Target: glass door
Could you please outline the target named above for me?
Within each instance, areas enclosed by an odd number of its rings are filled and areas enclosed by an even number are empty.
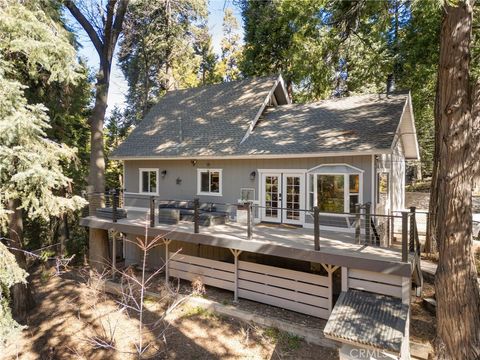
[[[304,212],[299,210],[304,209],[303,198],[303,182],[304,176],[301,174],[283,174],[283,195],[282,208],[284,208],[282,215],[282,221],[286,223],[297,224],[302,224],[304,217]]]
[[[277,222],[281,222],[281,194],[280,190],[281,174],[262,174],[263,200],[261,211],[262,215],[262,220],[266,221]]]

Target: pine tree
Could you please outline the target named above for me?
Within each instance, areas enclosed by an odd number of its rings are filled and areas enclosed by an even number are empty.
[[[223,31],[223,37],[221,41],[221,53],[222,71],[225,82],[235,80],[240,76],[239,63],[242,49],[240,44],[239,25],[237,20],[231,8],[226,8],[224,14],[222,27]]]
[[[71,46],[68,35],[65,30],[38,8],[30,9],[11,0],[7,6],[0,8],[0,34],[9,34],[9,36],[0,36],[0,193],[2,197],[0,204],[1,225],[8,226],[8,234],[11,239],[10,246],[15,249],[14,254],[20,268],[26,269],[26,260],[23,251],[23,217],[46,219],[51,216],[59,216],[69,211],[73,211],[85,205],[85,201],[77,196],[67,198],[61,195],[61,191],[70,184],[70,179],[63,174],[62,162],[74,160],[75,151],[65,145],[56,143],[46,137],[46,132],[50,125],[44,104],[29,104],[24,92],[25,86],[20,83],[26,71],[30,79],[45,78],[47,82],[73,83],[79,78],[75,49]],[[31,299],[28,287],[23,284],[16,284],[12,291],[14,315],[23,320],[31,303]]]
[[[203,23],[198,28],[196,32],[196,39],[193,45],[195,54],[199,57],[200,61],[199,68],[199,76],[200,84],[203,85],[217,83],[222,81],[222,76],[220,73],[219,65],[217,61],[219,57],[214,53],[212,45],[212,38],[208,30],[207,24]]]
[[[120,44],[119,61],[123,73],[128,83],[128,87],[126,115],[131,123],[137,123],[142,120],[150,108],[165,92],[181,88],[196,86],[199,82],[198,73],[201,60],[199,56],[195,54],[194,46],[198,32],[198,27],[207,14],[205,0],[140,0],[131,4],[125,19],[124,36]]]

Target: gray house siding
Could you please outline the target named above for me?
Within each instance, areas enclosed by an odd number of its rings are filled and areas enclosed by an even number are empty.
[[[132,193],[139,193],[139,169],[144,168],[159,169],[159,198],[167,200],[190,200],[197,196],[203,202],[231,203],[236,204],[240,198],[240,192],[242,188],[253,188],[255,192],[255,200],[259,200],[259,186],[260,182],[259,169],[290,169],[307,170],[322,164],[346,164],[354,166],[363,170],[363,202],[373,201],[372,196],[372,156],[368,155],[353,156],[320,157],[310,158],[260,159],[202,160],[198,160],[194,167],[191,160],[134,160],[124,161],[125,171],[125,183],[126,205],[133,207],[148,207],[148,195],[143,198]],[[203,168],[222,169],[222,196],[213,196],[197,195],[197,169],[205,169]],[[256,174],[255,180],[250,180],[250,175],[254,170]],[[164,178],[160,175],[165,169],[167,173]],[[178,179],[182,180],[180,184],[176,184]]]

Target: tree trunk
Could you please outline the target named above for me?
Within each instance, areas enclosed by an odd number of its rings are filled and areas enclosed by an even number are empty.
[[[11,250],[15,256],[17,264],[23,269],[27,270],[27,263],[25,253],[22,251],[23,247],[23,210],[19,208],[21,204],[19,199],[9,201],[8,205],[8,209],[13,212],[9,216],[9,237],[11,240],[9,244],[10,247],[17,250]],[[16,284],[12,287],[11,291],[13,303],[12,309],[12,313],[15,318],[18,321],[22,323],[25,321],[27,313],[35,304],[31,291],[30,284]]]
[[[440,359],[480,359],[480,295],[472,249],[472,182],[473,170],[471,164],[472,146],[472,122],[469,74],[470,49],[472,25],[472,4],[467,1],[454,6],[446,6],[442,25],[435,121],[436,127],[437,159],[435,177],[435,194],[436,200],[435,231],[439,252],[439,261],[435,280],[437,307],[437,332],[436,349]]]

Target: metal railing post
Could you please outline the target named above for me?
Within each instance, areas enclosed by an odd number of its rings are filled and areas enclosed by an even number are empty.
[[[114,188],[111,192],[111,194],[112,200],[111,198],[112,204],[112,220],[115,224],[116,223],[118,218],[117,213],[117,193],[115,189]]]
[[[194,198],[194,233],[199,233],[199,198]]]
[[[402,212],[402,261],[404,262],[408,262],[408,219],[409,213],[407,212]]]
[[[314,249],[315,251],[319,251],[320,249],[320,224],[319,217],[320,211],[318,206],[316,206],[312,209],[314,210]]]
[[[412,206],[411,208],[410,206],[410,224],[409,243],[409,251],[411,252],[415,252],[415,225],[416,219],[415,217],[416,207]]]
[[[366,241],[367,243],[371,243],[371,230],[370,232],[371,226],[371,203],[366,203],[365,206],[365,235]]]
[[[152,196],[150,198],[150,227],[155,227],[155,198],[156,197]]]
[[[360,215],[361,207],[359,203],[355,204],[355,242],[358,244],[360,244],[361,223],[361,213]]]
[[[250,241],[252,238],[252,204],[249,200],[246,204],[247,204],[247,237]]]

